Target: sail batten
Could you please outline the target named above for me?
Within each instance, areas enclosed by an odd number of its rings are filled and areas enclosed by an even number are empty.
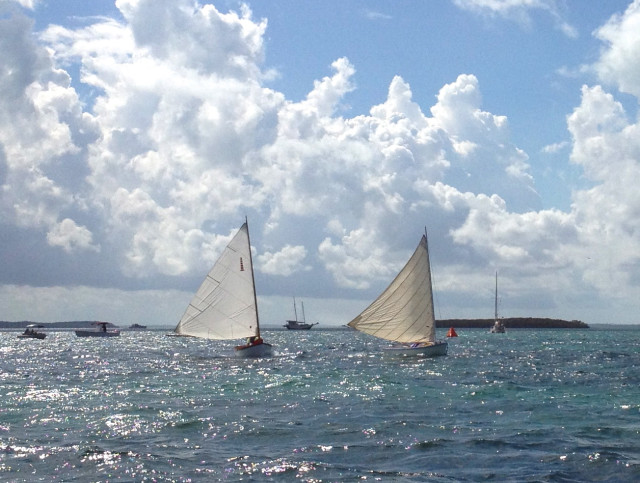
[[[406,264],[390,284],[371,305],[349,323],[350,327],[379,338],[402,343],[433,343],[435,339],[435,324],[429,259],[426,236],[423,236],[414,253]]]
[[[245,222],[226,247],[197,290],[175,330],[176,334],[212,339],[235,339],[259,335],[259,331],[253,272],[247,223]]]

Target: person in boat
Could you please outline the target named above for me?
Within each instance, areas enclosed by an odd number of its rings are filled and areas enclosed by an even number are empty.
[[[247,348],[252,346],[259,345],[263,343],[263,339],[257,336],[247,337],[247,343],[244,345],[234,347],[236,348],[234,349],[239,350]]]
[[[104,323],[100,326],[102,326],[102,332],[106,332],[105,333],[107,332],[107,328],[105,323]]]

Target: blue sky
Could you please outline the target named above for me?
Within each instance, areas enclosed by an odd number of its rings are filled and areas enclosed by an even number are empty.
[[[193,290],[246,215],[250,222],[263,324],[276,325],[291,315],[291,296],[304,299],[308,316],[328,325],[343,325],[381,291],[410,254],[427,224],[441,317],[492,317],[493,273],[501,272],[501,311],[506,316],[558,317],[589,322],[638,323],[640,200],[633,182],[640,173],[640,147],[637,134],[640,63],[640,2],[620,1],[497,0],[304,2],[278,1],[200,3],[144,0],[39,2],[0,0],[0,57],[5,67],[0,78],[0,251],[0,299],[6,320],[108,319],[124,325],[136,322],[167,325],[177,323]]]

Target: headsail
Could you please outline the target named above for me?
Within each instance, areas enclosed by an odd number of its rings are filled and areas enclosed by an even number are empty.
[[[347,325],[353,328],[377,337],[402,343],[417,343],[422,342],[431,343],[435,341],[435,320],[428,249],[426,235],[424,235],[411,258],[384,292],[367,308]]]
[[[259,335],[258,317],[248,227],[246,221],[227,246],[208,274],[189,304],[175,330],[176,334],[212,339],[235,339]]]

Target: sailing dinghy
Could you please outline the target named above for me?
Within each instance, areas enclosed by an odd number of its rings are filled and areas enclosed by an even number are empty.
[[[443,356],[447,354],[448,342],[435,340],[435,319],[426,229],[413,255],[391,283],[374,302],[348,324],[352,328],[376,337],[392,341],[398,344],[383,350],[388,353],[401,356],[414,355],[425,357]]]
[[[246,345],[235,346],[234,354],[239,357],[264,357],[272,355],[272,346],[261,339],[260,331],[248,225],[246,220],[215,263],[192,299],[174,331],[176,335],[197,337],[218,340],[226,340],[248,338]]]

